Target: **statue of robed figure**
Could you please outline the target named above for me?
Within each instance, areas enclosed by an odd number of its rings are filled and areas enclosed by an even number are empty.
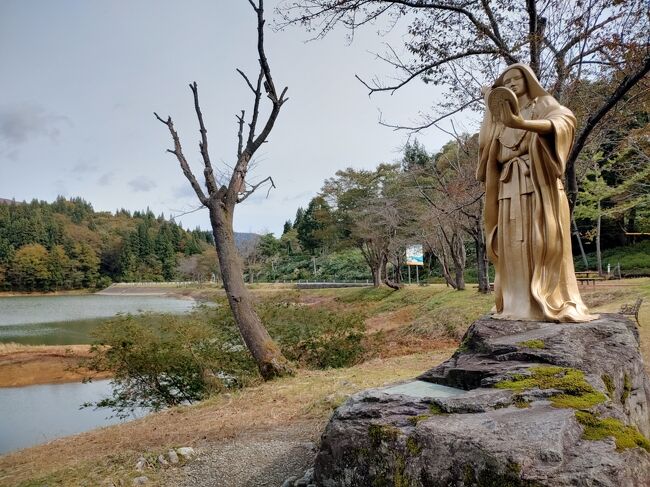
[[[522,64],[515,64],[508,67],[485,94],[487,107],[479,137],[479,161],[476,178],[485,183],[485,225],[488,255],[496,270],[494,319],[566,322],[583,322],[598,318],[589,313],[581,298],[576,280],[571,249],[570,212],[562,181],[566,162],[574,140],[576,120],[572,112],[563,106],[542,87],[530,67]]]

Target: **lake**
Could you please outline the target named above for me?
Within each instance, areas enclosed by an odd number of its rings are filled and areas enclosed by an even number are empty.
[[[78,409],[85,402],[95,402],[110,395],[111,389],[108,379],[85,384],[77,383],[42,385],[0,389],[0,410],[2,414],[0,421],[0,454],[46,442],[61,437],[125,421],[111,416],[111,411],[106,409],[95,410],[91,408]],[[141,411],[135,413],[134,418],[146,414]]]
[[[38,296],[0,297],[0,343],[12,342],[35,345],[62,345],[91,343],[90,331],[100,323],[120,313],[130,313],[149,312],[183,314],[195,309],[196,301],[189,299],[180,299],[164,296],[84,295],[75,296]]]
[[[0,342],[12,342],[37,345],[62,345],[92,343],[90,333],[95,326],[120,313],[132,313],[149,312],[181,314],[191,312],[196,306],[196,301],[165,296],[85,295],[65,296],[38,296],[0,297]],[[79,409],[80,405],[86,402],[95,402],[111,394],[110,381],[102,380],[87,384],[76,383],[41,385],[13,388],[0,388],[0,454],[45,442],[57,438],[117,423],[119,419],[111,417],[112,411],[105,409],[95,411],[91,408]]]

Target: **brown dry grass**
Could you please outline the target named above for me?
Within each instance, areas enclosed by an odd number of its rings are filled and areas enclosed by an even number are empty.
[[[85,377],[101,378],[109,376],[106,374],[90,374],[87,370],[78,368],[79,359],[89,356],[89,345],[49,346],[30,346],[11,343],[7,344],[0,344],[0,387],[12,387],[39,384],[59,383],[80,381]]]
[[[161,452],[175,446],[200,446],[244,433],[309,419],[325,421],[333,409],[339,405],[351,394],[363,389],[413,377],[447,358],[454,350],[449,348],[428,353],[388,359],[375,359],[351,368],[320,371],[299,371],[297,375],[252,387],[230,394],[223,394],[194,406],[176,408],[154,414],[140,420],[101,429],[62,439],[0,457],[0,485],[98,485],[109,476],[128,480],[137,475],[132,466],[140,455],[147,452]]]
[[[412,322],[415,315],[415,311],[412,306],[406,307],[372,316],[365,320],[366,330],[369,333],[385,332],[397,329],[409,324]]]

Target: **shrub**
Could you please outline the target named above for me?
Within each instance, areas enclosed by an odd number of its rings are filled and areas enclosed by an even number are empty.
[[[223,299],[214,307],[203,307],[192,314],[180,316],[144,314],[120,316],[97,328],[93,334],[96,342],[91,349],[91,357],[80,365],[94,371],[111,371],[113,392],[111,397],[85,406],[105,407],[113,409],[118,416],[125,416],[135,408],[157,409],[201,400],[211,393],[244,386],[260,378],[256,366],[241,338],[227,303]],[[335,311],[307,306],[297,302],[299,293],[286,293],[280,298],[267,298],[256,306],[261,319],[288,359],[304,367],[317,368],[342,367],[353,365],[361,360],[365,350],[362,342],[364,327],[362,315],[358,313]]]
[[[297,302],[299,293],[290,293],[278,298],[269,298],[256,306],[259,316],[273,338],[279,345],[285,357],[301,366],[312,368],[346,367],[359,362],[365,352],[362,342],[364,331],[363,315],[359,313],[339,310],[335,311],[321,308],[316,308]],[[212,313],[211,322],[220,329],[234,329],[235,325],[231,314],[226,305],[217,307]]]
[[[194,315],[182,316],[144,314],[120,316],[102,325],[93,334],[97,342],[91,347],[91,357],[81,364],[92,371],[110,371],[113,376],[111,383],[113,390],[111,397],[84,406],[107,407],[113,409],[118,416],[125,416],[136,408],[158,410],[164,407],[201,400],[211,392],[242,385],[256,375],[255,366],[245,349],[235,346],[228,339],[230,334],[221,330],[221,334]]]

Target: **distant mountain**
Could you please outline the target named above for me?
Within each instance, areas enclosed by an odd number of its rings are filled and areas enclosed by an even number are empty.
[[[18,202],[13,199],[0,198],[0,204],[6,205],[11,204],[23,204],[20,202]]]
[[[261,235],[254,233],[246,233],[234,232],[234,236],[235,242],[236,247],[241,250],[244,248],[256,243],[261,237]]]

